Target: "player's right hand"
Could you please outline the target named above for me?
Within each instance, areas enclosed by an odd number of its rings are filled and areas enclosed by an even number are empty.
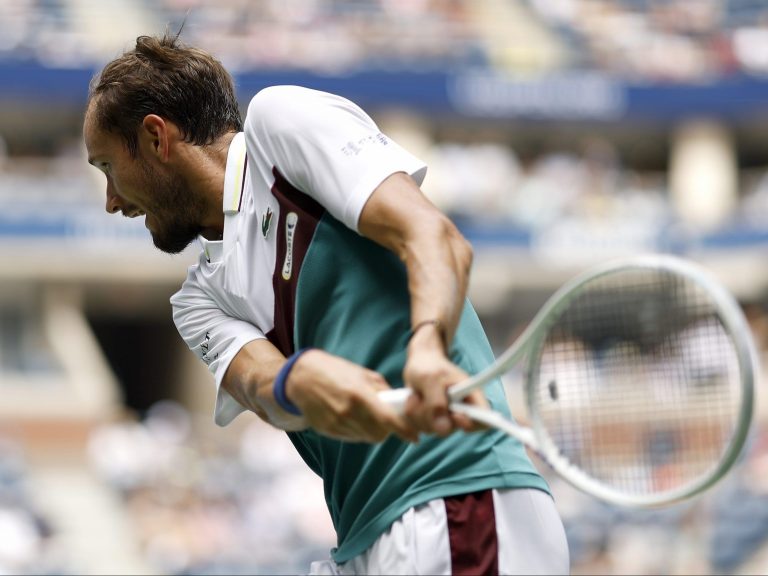
[[[307,425],[321,434],[344,441],[378,443],[393,434],[408,442],[418,442],[418,431],[401,415],[378,398],[377,392],[391,388],[381,374],[318,349],[306,351],[293,367],[286,383],[286,395],[302,413]]]

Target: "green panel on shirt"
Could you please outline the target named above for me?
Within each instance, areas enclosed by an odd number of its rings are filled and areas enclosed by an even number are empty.
[[[340,564],[363,552],[398,518],[409,508],[435,498],[493,488],[526,487],[548,490],[546,483],[536,471],[520,443],[498,431],[469,434],[458,432],[445,439],[425,435],[418,444],[412,445],[393,438],[377,445],[338,442],[321,436],[310,430],[289,435],[300,454],[311,468],[324,478],[325,496],[338,537],[338,547],[334,552],[334,560]],[[405,267],[393,253],[355,233],[326,213],[321,220],[304,261],[299,278],[294,332],[295,348],[316,347],[377,371],[394,387],[401,387],[410,323],[410,310]],[[492,351],[474,309],[467,301],[451,349],[452,359],[467,372],[476,373],[493,361]],[[499,381],[484,388],[493,407],[509,414],[502,386]]]

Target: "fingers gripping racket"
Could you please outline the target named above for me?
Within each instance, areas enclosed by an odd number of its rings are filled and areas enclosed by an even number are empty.
[[[746,439],[752,416],[755,353],[749,328],[736,300],[704,270],[687,261],[668,256],[644,256],[596,267],[568,282],[549,299],[518,339],[487,369],[448,389],[452,410],[507,433],[534,449],[551,467],[577,488],[616,505],[650,507],[673,503],[702,492],[724,476],[737,459]],[[500,413],[460,402],[468,393],[504,375],[519,364],[523,365],[525,394],[530,427],[521,426]],[[382,398],[402,411],[411,389],[395,389],[381,393]]]

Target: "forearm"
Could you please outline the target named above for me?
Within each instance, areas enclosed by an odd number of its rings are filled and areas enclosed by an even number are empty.
[[[444,340],[443,345],[449,346],[461,316],[468,287],[472,256],[471,246],[460,234],[454,225],[445,216],[432,217],[430,222],[421,226],[417,233],[404,240],[402,257],[406,266],[411,300],[411,326],[416,327],[427,321],[438,321],[431,327],[422,329],[438,332]]]
[[[405,174],[399,173],[391,176],[380,185],[366,204],[360,219],[359,227],[362,234],[393,251],[406,264],[411,302],[411,323],[413,328],[426,320],[439,320],[446,345],[450,342],[456,329],[465,301],[473,255],[470,245],[450,220],[425,198],[412,179]]]
[[[285,357],[267,340],[255,340],[243,346],[233,359],[229,366],[221,384],[224,389],[244,407],[254,412],[261,418],[276,427],[288,431],[296,431],[306,428],[307,424],[304,418],[290,413],[281,408],[275,399],[273,389],[275,378],[285,362]]]

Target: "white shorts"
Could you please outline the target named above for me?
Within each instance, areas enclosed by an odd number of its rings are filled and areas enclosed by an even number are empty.
[[[550,495],[535,489],[506,489],[487,491],[435,500],[410,509],[384,533],[362,554],[340,565],[330,560],[312,563],[310,575],[344,575],[372,574],[389,575],[418,575],[569,574],[569,553],[563,525]]]

